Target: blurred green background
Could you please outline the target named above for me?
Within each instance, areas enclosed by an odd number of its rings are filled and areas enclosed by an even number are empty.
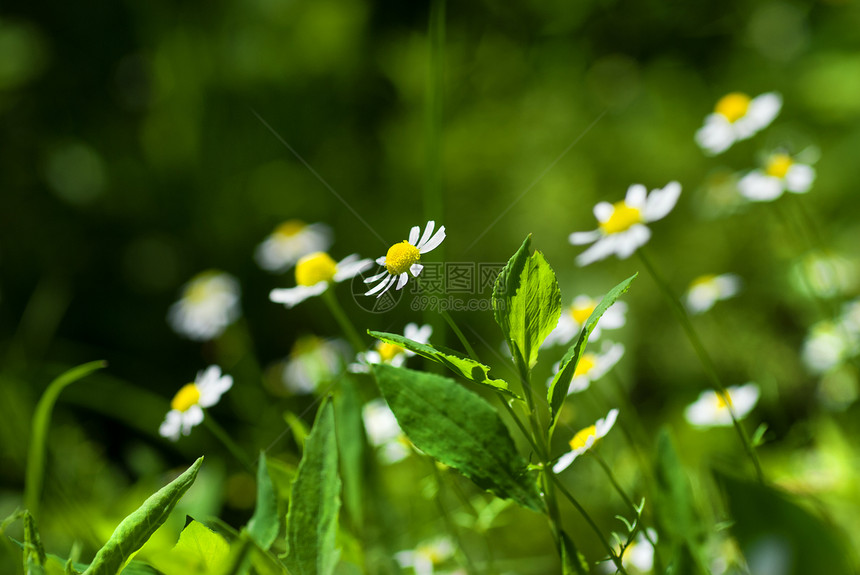
[[[355,251],[374,259],[427,218],[423,192],[436,175],[441,181],[448,261],[504,262],[530,232],[558,274],[565,301],[580,293],[598,295],[641,268],[635,258],[577,268],[567,234],[595,227],[591,209],[598,200],[618,201],[634,181],[655,188],[677,179],[685,188],[675,212],[654,226],[649,251],[679,293],[697,274],[733,272],[744,278],[746,291],[697,322],[728,383],[759,382],[764,396],[752,419],[771,426],[763,456],[772,476],[800,492],[814,494],[841,529],[858,534],[858,493],[849,487],[858,470],[857,376],[852,364],[819,379],[804,368],[798,354],[808,329],[823,313],[792,279],[792,269],[811,246],[843,257],[850,271],[829,306],[858,295],[860,90],[860,6],[854,1],[705,3],[609,0],[451,3],[447,7],[443,70],[440,169],[428,161],[429,3],[349,0],[252,0],[245,2],[185,2],[5,3],[0,16],[0,516],[20,505],[31,410],[50,379],[68,366],[106,358],[109,370],[67,389],[54,413],[45,503],[60,518],[45,527],[48,548],[63,549],[86,528],[59,512],[78,505],[110,527],[118,514],[108,511],[135,484],[145,493],[170,466],[182,464],[214,443],[204,431],[171,445],[156,433],[173,394],[200,369],[217,360],[237,383],[214,413],[250,453],[274,444],[274,452],[295,452],[289,439],[278,439],[285,409],[301,413],[311,400],[271,397],[260,381],[302,334],[338,335],[337,326],[320,300],[311,300],[289,311],[268,301],[269,289],[294,285],[292,275],[267,274],[253,262],[253,249],[286,218],[325,222],[334,229],[336,259]],[[642,276],[627,297],[631,311],[622,337],[628,351],[619,368],[650,434],[664,422],[675,428],[685,463],[698,470],[740,456],[730,433],[692,431],[680,414],[706,384],[698,363],[649,278]],[[756,167],[759,153],[781,146],[820,153],[815,184],[808,196],[782,201],[809,214],[817,233],[810,243],[781,223],[774,205],[735,205],[731,180],[735,173]],[[216,342],[201,345],[176,336],[164,318],[186,280],[210,267],[227,271],[241,281],[243,319]],[[705,158],[692,137],[719,97],[730,91],[782,93],[785,107],[772,127],[717,158]],[[230,481],[243,481],[227,456],[211,471],[212,500],[193,502],[201,512],[241,519],[250,504],[229,500]],[[422,317],[403,303],[384,316],[359,309],[343,285],[337,292],[358,328],[397,331]],[[498,338],[489,312],[456,315],[488,341],[478,352],[497,366]],[[549,537],[537,529],[532,547],[551,557]],[[573,427],[595,420],[589,407],[572,413]],[[348,204],[387,243],[382,243],[344,204]],[[299,159],[263,124],[264,120],[304,161]],[[828,480],[806,481],[817,468]],[[581,488],[604,489],[585,477]]]

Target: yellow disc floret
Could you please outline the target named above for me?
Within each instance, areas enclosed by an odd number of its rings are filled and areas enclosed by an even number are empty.
[[[306,226],[304,222],[295,219],[291,219],[281,224],[276,228],[275,233],[277,235],[289,238],[298,234],[304,230]]]
[[[571,307],[570,312],[571,317],[573,318],[575,322],[581,325],[585,323],[586,321],[591,315],[596,307],[596,303],[591,303],[591,304],[584,306],[579,307],[575,306]]]
[[[716,393],[716,397],[717,405],[718,409],[726,409],[732,406],[732,400],[730,395],[727,390],[725,393],[720,392]]]
[[[775,154],[770,157],[766,167],[766,173],[770,176],[781,179],[785,178],[786,174],[793,164],[791,157],[786,154]]]
[[[388,363],[397,356],[405,352],[404,348],[398,345],[385,342],[379,342],[376,347],[382,361]]]
[[[634,225],[642,222],[641,212],[638,208],[630,207],[623,201],[613,204],[613,212],[608,220],[600,224],[600,228],[607,234],[613,234],[625,231]]]
[[[573,439],[569,442],[570,446],[573,450],[585,448],[589,438],[596,437],[596,425],[592,425],[577,432]]]
[[[321,252],[316,252],[303,257],[297,262],[296,269],[296,281],[299,286],[311,286],[323,281],[328,282],[332,281],[337,270],[337,264],[327,253]]]
[[[717,276],[713,274],[707,274],[698,277],[691,282],[690,289],[699,287],[706,286],[713,283]]]
[[[596,367],[596,356],[591,353],[585,353],[580,358],[578,362],[574,373],[574,377],[586,375]]]
[[[188,383],[180,389],[171,401],[171,409],[182,412],[186,411],[199,402],[200,398],[200,392],[197,386],[193,383]]]
[[[716,105],[715,112],[725,117],[729,122],[733,123],[746,115],[751,101],[750,97],[743,93],[735,92],[727,95],[720,99]]]
[[[385,266],[390,275],[398,275],[408,271],[410,267],[420,260],[420,254],[419,249],[411,244],[407,240],[402,242],[392,245],[387,252],[385,260]]]

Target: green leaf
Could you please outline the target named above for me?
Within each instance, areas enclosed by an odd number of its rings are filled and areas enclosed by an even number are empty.
[[[560,533],[560,539],[559,544],[561,553],[562,567],[562,571],[563,575],[572,575],[574,574],[583,575],[588,573],[588,565],[583,556],[578,551],[572,540],[566,532],[562,530]]]
[[[364,463],[364,456],[366,441],[362,413],[362,406],[355,381],[350,374],[345,374],[339,381],[339,393],[334,399],[334,403],[341,474],[343,481],[344,502],[353,530],[359,532],[364,529],[364,504],[366,493],[364,482],[366,470]]]
[[[153,565],[165,575],[202,575],[213,572],[219,572],[230,553],[230,544],[219,534],[211,530],[201,523],[193,520],[183,529],[176,545],[168,551],[152,558]]]
[[[24,501],[26,507],[34,517],[38,516],[38,511],[44,477],[46,440],[53,407],[63,389],[69,385],[97,370],[106,367],[107,363],[101,360],[80,365],[65,372],[51,382],[37,404],[33,418],[26,472]]]
[[[811,511],[814,505],[801,506],[802,500],[778,489],[718,474],[717,478],[722,485],[727,496],[729,509],[734,520],[731,530],[742,550],[750,568],[750,573],[778,572],[787,575],[797,575],[813,573],[842,574],[854,573],[851,564],[852,551],[844,533],[837,531],[832,522]],[[780,565],[781,569],[774,570],[773,565]]]
[[[285,412],[283,416],[293,435],[293,437],[300,451],[303,451],[305,442],[309,433],[307,426],[301,418],[291,412]]]
[[[497,278],[493,293],[494,316],[510,346],[515,362],[529,369],[536,363],[539,349],[544,340],[556,328],[561,311],[561,296],[555,274],[543,255],[537,251],[529,256],[530,236],[528,236],[518,251],[513,255]]]
[[[561,360],[559,370],[555,375],[548,389],[548,401],[550,405],[551,420],[550,425],[550,437],[553,432],[580,358],[591,334],[598,322],[607,309],[616,302],[618,298],[628,290],[632,282],[638,275],[637,273],[623,281],[616,286],[605,295],[586,321],[581,330],[577,342],[569,348],[567,352]]]
[[[203,462],[203,457],[200,457],[180,476],[148,498],[142,505],[119,524],[107,542],[98,552],[84,575],[115,575],[131,557],[167,519],[171,511],[179,500],[192,485]]]
[[[320,407],[312,430],[306,441],[304,453],[293,485],[287,519],[287,566],[294,575],[330,575],[337,565],[339,554],[336,545],[341,482],[338,473],[338,458],[333,409],[330,399],[326,399]]]
[[[264,550],[268,550],[277,537],[280,525],[280,518],[278,512],[276,496],[273,483],[269,474],[265,452],[261,451],[259,457],[257,475],[257,496],[255,510],[247,525],[248,533],[253,541]]]
[[[372,331],[368,330],[368,334],[387,343],[397,345],[415,353],[420,356],[441,364],[470,381],[490,387],[495,391],[499,392],[508,397],[521,399],[509,389],[508,383],[500,379],[494,379],[489,376],[490,367],[451,350],[440,350],[428,344],[424,344],[407,338],[401,335],[384,332]]]
[[[520,456],[506,427],[496,412],[484,399],[447,377],[384,365],[378,365],[373,368],[381,391],[406,435],[420,449],[441,462],[458,470],[481,487],[503,498],[508,498],[529,509],[542,512],[544,507],[535,482],[526,472],[527,462]]]
[[[43,575],[45,571],[46,554],[33,517],[29,511],[25,511],[23,516],[24,520],[24,529],[25,543],[23,557],[24,570],[27,575]]]

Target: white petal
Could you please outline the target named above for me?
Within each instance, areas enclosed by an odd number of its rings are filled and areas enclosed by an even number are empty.
[[[740,419],[746,416],[756,404],[760,395],[759,387],[754,383],[748,383],[742,386],[731,387],[727,390],[731,398],[733,410],[737,419]]]
[[[775,92],[769,92],[761,95],[753,99],[750,103],[748,111],[745,117],[751,120],[755,132],[759,131],[770,124],[780,112],[782,104],[782,98],[780,94]]]
[[[389,275],[381,281],[374,287],[364,294],[367,295],[372,295],[376,294],[382,290],[383,294],[391,282],[391,278],[396,276]]]
[[[419,253],[423,254],[431,251],[437,247],[444,240],[446,236],[445,231],[445,227],[441,226],[432,238],[419,249]]]
[[[706,118],[704,126],[697,131],[695,135],[695,139],[698,145],[705,151],[707,155],[715,155],[721,153],[730,147],[736,139],[735,133],[730,123],[720,114],[711,114]]]
[[[673,209],[676,204],[681,192],[681,185],[674,181],[669,183],[661,189],[653,190],[647,199],[643,214],[644,221],[649,222],[655,221],[663,218]]]
[[[189,409],[182,413],[182,433],[185,435],[189,435],[192,428],[203,421],[204,415],[200,406],[195,404],[190,407]]]
[[[213,406],[219,401],[221,396],[232,387],[233,379],[231,375],[225,375],[208,385],[204,386],[197,386],[200,393],[199,405],[204,408]]]
[[[594,244],[576,258],[576,263],[581,267],[600,260],[604,259],[615,252],[616,242],[616,236],[605,236],[596,241]]]
[[[359,259],[358,254],[352,254],[339,262],[334,277],[334,282],[340,282],[352,278],[361,273],[369,269],[374,265],[371,259]]]
[[[420,226],[413,226],[410,231],[408,243],[414,246],[417,244],[420,234]]]
[[[391,286],[393,286],[396,281],[398,277],[399,276],[393,275],[392,275],[389,280],[383,280],[387,282],[385,285],[384,289],[376,295],[377,298],[381,297]]]
[[[570,234],[568,240],[573,245],[582,245],[594,242],[600,238],[602,234],[599,230],[592,230],[594,231],[582,232],[574,232]]]
[[[625,259],[634,253],[638,248],[647,243],[650,238],[651,233],[649,228],[641,224],[636,224],[626,231],[620,234],[616,234],[617,240],[616,239],[615,253],[621,259]]]
[[[430,238],[432,234],[435,227],[435,221],[429,221],[426,226],[425,230],[417,244],[412,243],[421,250],[424,246]]]
[[[381,256],[383,257],[380,257],[375,260],[378,265],[384,266],[386,263],[386,256]]]
[[[413,277],[417,277],[423,271],[424,267],[423,265],[417,263],[410,266],[410,272]]]
[[[409,274],[404,272],[405,273],[400,274],[400,275],[398,279],[396,289],[398,290],[402,289],[407,282],[409,277]]]
[[[619,411],[618,409],[613,409],[607,414],[606,418],[599,420],[595,425],[595,435],[598,439],[604,437],[612,428],[617,418]]]
[[[576,451],[571,451],[561,456],[552,468],[554,473],[557,474],[563,471],[572,464],[573,461],[577,458],[580,453],[574,452]]]
[[[781,196],[784,190],[783,182],[778,178],[767,175],[760,171],[753,171],[742,178],[738,183],[738,189],[741,195],[750,200],[755,201],[771,201]]]
[[[270,293],[270,300],[275,303],[279,303],[284,304],[287,308],[291,308],[301,302],[308,298],[322,294],[328,287],[327,282],[323,281],[311,286],[297,286],[293,288],[274,289]]]
[[[182,418],[181,417],[181,413],[177,410],[170,410],[167,414],[164,422],[160,425],[159,430],[160,435],[173,441],[177,441],[180,436]]]
[[[568,313],[563,312],[559,319],[557,326],[547,337],[543,342],[542,347],[547,347],[555,345],[564,345],[570,342],[579,332],[579,326]]]
[[[803,164],[793,164],[789,169],[785,177],[785,185],[788,190],[795,193],[804,193],[809,190],[815,178],[815,170],[810,166]]]
[[[625,198],[625,204],[630,207],[642,210],[646,205],[647,188],[641,184],[632,184],[627,190]]]
[[[614,206],[608,202],[602,201],[595,205],[593,209],[594,216],[600,223],[604,223],[609,220],[612,215],[614,211]]]
[[[365,279],[364,278],[364,283],[372,283],[380,279],[384,276],[389,275],[387,270],[383,270],[383,271],[379,273]]]
[[[623,301],[616,301],[613,305],[609,307],[601,318],[598,325],[605,329],[616,329],[624,326],[626,322],[627,303]]]
[[[743,283],[740,277],[734,274],[723,274],[713,278],[718,290],[720,299],[724,299],[731,298],[739,292]]]

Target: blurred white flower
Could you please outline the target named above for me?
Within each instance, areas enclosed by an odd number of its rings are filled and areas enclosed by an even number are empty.
[[[730,406],[737,420],[743,419],[755,406],[759,398],[760,392],[757,384],[751,382],[740,386],[733,386],[726,388],[725,393],[718,393],[710,390],[702,392],[697,400],[685,408],[685,417],[690,424],[700,427],[725,426],[732,425]]]
[[[860,333],[853,323],[856,319],[851,311],[837,321],[825,320],[817,323],[812,327],[803,344],[801,355],[803,362],[811,373],[822,374],[840,365],[860,351]],[[849,306],[846,310],[851,310]]]
[[[366,283],[378,282],[376,286],[369,290],[365,295],[375,295],[379,297],[395,284],[397,290],[402,289],[410,277],[417,277],[423,271],[423,265],[418,263],[422,254],[427,253],[439,246],[446,237],[444,225],[434,233],[435,222],[429,220],[422,235],[419,226],[411,227],[409,239],[392,245],[385,256],[380,257],[376,261],[377,265],[385,266],[385,270],[364,280]]]
[[[774,153],[769,156],[764,169],[754,170],[743,177],[738,183],[738,189],[741,195],[752,201],[771,201],[778,198],[786,191],[797,193],[805,193],[810,189],[815,177],[815,171],[811,166],[796,162],[786,153]]]
[[[685,306],[691,314],[699,314],[708,311],[718,301],[728,299],[736,295],[740,290],[742,283],[738,275],[730,274],[723,274],[719,275],[710,274],[697,277],[693,280],[684,296]]]
[[[671,182],[661,189],[655,189],[649,195],[644,185],[636,184],[629,187],[624,200],[616,203],[600,202],[594,208],[594,214],[599,223],[598,229],[586,232],[575,232],[569,235],[569,242],[574,245],[594,244],[576,258],[577,265],[584,266],[614,254],[623,259],[627,258],[650,239],[651,231],[645,224],[662,219],[673,209],[681,193],[681,185],[677,182]]]
[[[350,279],[371,267],[373,262],[369,259],[360,259],[357,254],[353,254],[336,263],[326,252],[314,252],[299,259],[296,265],[296,287],[273,289],[270,293],[270,301],[277,303],[281,303],[290,308],[311,297],[321,295],[334,283],[338,283]]]
[[[641,573],[649,573],[653,568],[655,550],[649,538],[653,541],[657,541],[657,533],[653,528],[648,528],[647,532],[648,538],[641,530],[637,535],[635,539],[625,549],[621,557],[622,564],[628,572]],[[605,573],[616,573],[615,563],[611,561],[607,561],[601,564],[601,570]]]
[[[612,409],[605,418],[598,420],[595,424],[583,429],[576,433],[569,443],[572,450],[561,456],[552,468],[553,472],[557,474],[569,467],[575,459],[593,447],[597,441],[605,436],[612,428],[617,418],[618,413],[618,409]]]
[[[401,551],[395,554],[395,559],[401,567],[411,567],[416,575],[433,575],[436,568],[454,556],[455,548],[453,543],[449,537],[440,536],[431,540],[426,541],[420,544],[413,550]]]
[[[255,259],[262,269],[273,272],[284,272],[291,268],[303,256],[316,252],[325,252],[332,245],[331,229],[324,224],[319,223],[309,224],[293,219],[280,224],[255,250]]]
[[[366,403],[363,408],[362,413],[365,428],[367,432],[368,439],[373,446],[379,449],[380,458],[386,463],[390,464],[401,460],[408,456],[410,452],[406,439],[393,413],[385,401],[380,398]]]
[[[581,329],[599,303],[602,298],[592,298],[586,295],[580,295],[573,299],[572,305],[563,309],[556,328],[551,332],[542,345],[545,347],[553,345],[565,345],[577,338]],[[600,319],[589,337],[590,342],[597,340],[601,333],[601,328],[610,329],[616,329],[624,326],[626,321],[627,304],[621,301],[617,301],[608,308]]]
[[[848,258],[841,254],[818,251],[813,251],[806,254],[796,262],[792,269],[791,280],[795,289],[811,296],[831,297],[855,292],[860,284],[860,272],[856,261]]]
[[[736,141],[747,139],[770,124],[778,114],[782,105],[782,96],[775,92],[766,93],[753,98],[743,93],[735,92],[726,95],[717,102],[714,112],[706,116],[704,125],[694,134],[697,144],[709,155],[716,155],[728,149]]]
[[[378,341],[375,345],[373,350],[357,353],[356,362],[349,365],[348,370],[355,373],[370,371],[370,364],[386,364],[398,367],[402,366],[408,357],[415,355],[413,352],[395,344]],[[432,326],[428,324],[423,325],[419,327],[417,323],[410,323],[405,326],[404,337],[422,344],[427,344],[432,334]]]
[[[350,354],[350,346],[340,339],[326,340],[313,335],[307,335],[299,338],[294,344],[289,357],[284,366],[282,377],[285,387],[291,392],[297,394],[305,394],[315,392],[321,383],[330,381],[341,372]]]
[[[180,434],[188,436],[192,428],[202,422],[204,418],[203,408],[207,408],[217,404],[222,394],[230,389],[233,383],[232,377],[228,375],[221,375],[221,370],[219,366],[213,365],[198,373],[193,383],[188,383],[180,389],[171,401],[171,408],[159,429],[159,434],[174,441],[178,441]]]
[[[587,351],[581,355],[572,379],[568,394],[578,393],[586,390],[592,382],[599,379],[615,366],[624,354],[624,346],[619,343],[604,341],[599,354]],[[562,363],[558,361],[553,367],[553,373],[557,373]],[[548,385],[552,382],[553,376],[546,381]]]
[[[232,275],[214,270],[209,270],[196,275],[183,287],[181,299],[172,304],[168,312],[168,322],[177,333],[195,341],[205,341],[213,339],[222,334],[226,327],[240,316],[239,300],[240,292],[238,281]]]

